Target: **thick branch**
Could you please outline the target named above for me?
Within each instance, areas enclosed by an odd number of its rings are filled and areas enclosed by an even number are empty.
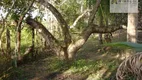
[[[89,18],[88,25],[92,24],[95,18],[96,13],[100,4],[101,0],[97,0],[95,5],[94,6],[92,13],[91,13]]]
[[[59,56],[62,54],[60,52],[64,52],[63,51],[66,53],[62,53],[64,54],[66,59],[68,59],[68,55],[66,51],[66,48],[68,47],[65,47],[59,43],[57,39],[45,28],[42,24],[38,22],[33,19],[32,20],[29,16],[26,20],[27,25],[28,24],[33,28],[37,29],[39,33],[43,36],[43,39],[44,37],[47,42],[46,44],[49,45],[50,48],[54,51],[55,51],[55,53]]]
[[[71,35],[70,35],[68,27],[70,27],[68,25],[62,16],[59,12],[54,6],[47,2],[49,1],[46,0],[38,0],[38,2],[50,10],[54,15],[58,21],[61,25],[62,30],[64,35],[64,41],[66,45],[66,46],[71,43]]]
[[[106,26],[100,26],[94,24],[90,25],[90,26],[92,30],[92,33],[109,33],[114,32],[120,29],[123,29],[123,26],[119,25],[121,26],[117,26],[109,25],[108,27]]]
[[[73,58],[73,57],[78,50],[83,46],[88,39],[91,34],[94,33],[108,33],[113,32],[120,29],[124,29],[123,28],[122,26],[115,27],[117,26],[108,26],[110,27],[102,26],[95,25],[91,25],[86,29],[85,29],[81,35],[81,38],[74,43],[70,44],[68,48],[69,58]]]
[[[56,43],[57,45],[58,41],[46,28],[42,25],[42,24],[38,22],[33,19],[32,20],[29,16],[26,20],[26,22],[29,26],[30,24],[30,27],[37,29],[40,34],[47,40],[49,40],[46,42],[51,42],[48,44],[52,44],[52,42]]]

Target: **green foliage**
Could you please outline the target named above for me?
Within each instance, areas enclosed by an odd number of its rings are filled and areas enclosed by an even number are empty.
[[[0,77],[0,80],[17,80],[15,79],[24,80],[28,80],[25,78],[23,78],[23,71],[21,69],[17,68],[11,68],[7,70],[4,74],[5,76]]]
[[[94,5],[96,2],[96,0],[86,0],[86,5],[91,6],[89,5]]]
[[[62,12],[62,14],[67,22],[71,25],[76,18],[79,14],[77,13],[79,13],[78,10],[80,6],[79,5],[76,1],[77,0],[69,0],[63,5],[62,5],[59,7]]]
[[[20,16],[18,14],[14,13],[11,15],[11,19],[17,21],[18,21]]]
[[[82,57],[79,53],[78,56],[75,61],[69,62],[59,60],[57,57],[53,56],[49,56],[44,58],[46,59],[42,59],[35,62],[32,63],[34,64],[26,64],[28,65],[26,68],[25,64],[22,68],[18,67],[20,68],[11,72],[10,70],[9,78],[10,77],[17,77],[17,79],[23,80],[27,80],[35,75],[34,71],[37,71],[35,70],[40,69],[40,70],[36,72],[43,72],[42,70],[43,68],[43,71],[46,67],[45,73],[46,71],[46,75],[50,74],[51,73],[56,73],[58,74],[57,75],[61,73],[62,76],[62,74],[67,75],[78,75],[83,76],[81,77],[87,76],[87,79],[85,78],[87,80],[94,80],[92,79],[101,80],[110,80],[115,74],[117,68],[121,61],[120,57],[115,57],[119,54],[123,55],[123,57],[125,53],[117,53],[112,51],[113,49],[113,47],[109,53],[105,52],[104,54],[96,53],[97,51],[96,49],[99,47],[95,46],[92,45],[93,41],[92,42],[86,45],[80,53],[84,55],[85,58],[79,58]],[[108,44],[107,46],[109,45],[115,47],[113,46],[117,47],[118,46],[127,47],[126,45],[118,44]],[[24,69],[25,67],[25,70],[36,68],[33,71],[33,73],[31,69],[29,72],[25,72]],[[123,49],[119,48],[120,51]],[[89,57],[87,59],[87,56],[91,56]],[[87,49],[85,48],[89,48],[89,50]],[[44,55],[47,53],[43,53]],[[53,80],[55,79],[50,78]],[[60,73],[57,73],[58,71]],[[93,46],[88,46],[91,45]],[[15,76],[16,75],[18,76]]]
[[[62,61],[55,57],[56,58],[52,58],[51,63],[52,64],[48,65],[50,67],[50,71],[53,72],[57,72],[64,69],[68,64],[66,65],[64,61]]]
[[[84,11],[85,10],[87,9],[87,6],[85,5],[86,1],[82,0],[67,0],[64,4],[59,6],[57,4],[58,11],[59,9],[62,14],[64,18],[70,26],[71,25],[72,25],[78,16],[82,14]],[[81,29],[83,28],[87,25],[84,18],[82,18],[82,20],[81,18],[75,27],[75,29],[79,30],[83,30]],[[82,10],[81,8],[82,6]]]

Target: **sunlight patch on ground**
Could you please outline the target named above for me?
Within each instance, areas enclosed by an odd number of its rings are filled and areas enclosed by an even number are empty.
[[[87,65],[89,66],[84,66],[80,68],[74,67],[72,67],[63,73],[63,74],[67,74],[70,75],[74,73],[81,72],[83,71],[84,72],[88,70],[92,67],[94,66],[92,65]]]
[[[104,74],[106,74],[104,73],[108,70],[104,68],[100,70],[95,73],[92,74],[88,76],[89,77],[85,80],[98,80],[102,79],[103,75]]]

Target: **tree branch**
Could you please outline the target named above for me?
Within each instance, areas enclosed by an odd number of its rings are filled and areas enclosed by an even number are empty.
[[[101,0],[97,0],[95,5],[94,6],[92,13],[91,13],[88,21],[88,25],[92,24],[95,18],[96,13],[100,4]]]
[[[67,23],[66,22],[63,17],[55,7],[49,3],[48,2],[47,0],[38,0],[39,3],[49,9],[54,15],[58,21],[61,25],[62,30],[64,35],[64,41],[66,46],[70,44],[71,42],[71,36],[69,32],[69,28],[68,30],[69,27]]]
[[[17,29],[22,29],[18,27],[21,27],[22,21],[27,13],[29,11],[33,4],[35,0],[32,0],[31,4],[29,6],[25,11],[20,18],[18,22]]]
[[[75,27],[77,23],[86,13],[90,11],[91,10],[86,9],[88,10],[85,10],[82,14],[77,17],[73,24],[73,25],[70,26],[70,28],[71,28]]]
[[[50,44],[53,42],[57,44],[59,43],[57,39],[45,28],[42,24],[37,21],[34,21],[36,20],[29,18],[31,17],[27,17],[26,20],[26,22],[29,26],[30,24],[30,27],[37,29],[40,34],[47,40],[49,40],[47,41],[51,43]]]
[[[27,19],[26,17],[26,22],[29,26],[30,24],[31,29],[32,28],[38,29],[37,30],[47,42],[45,43],[54,51],[56,51],[54,52],[58,55],[60,55],[60,52],[63,48],[64,50],[64,48],[54,36],[45,28],[42,24],[37,21],[35,21],[35,20],[30,18],[29,16]]]
[[[68,48],[68,52],[70,53],[69,56],[69,58],[73,58],[71,57],[74,56],[77,51],[83,46],[88,39],[91,34],[94,33],[108,33],[113,32],[120,29],[123,29],[123,26],[117,26],[119,27],[114,26],[110,26],[108,27],[104,26],[100,26],[93,24],[95,25],[91,25],[82,32],[81,37],[81,38],[74,43],[70,44]]]
[[[8,9],[8,13],[6,15],[4,19],[2,15],[1,14],[3,22],[2,30],[0,32],[0,39],[2,35],[3,31],[4,33],[5,26],[5,22],[7,21],[5,21],[11,12],[11,11],[13,8],[17,0],[14,0],[14,1],[9,10]]]
[[[123,26],[124,25],[113,26],[115,25],[109,25],[108,27],[106,26],[100,26],[93,24],[91,25],[90,26],[91,30],[92,28],[92,33],[109,33],[114,32],[120,29],[124,29]]]
[[[60,4],[59,5],[59,6],[63,5],[67,0],[65,0]]]

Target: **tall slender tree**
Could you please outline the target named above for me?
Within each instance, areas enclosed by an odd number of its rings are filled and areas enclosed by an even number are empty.
[[[138,14],[136,13],[129,13],[128,16],[128,21],[127,34],[127,41],[130,42],[137,43],[137,35],[138,37],[137,32],[138,18]]]

